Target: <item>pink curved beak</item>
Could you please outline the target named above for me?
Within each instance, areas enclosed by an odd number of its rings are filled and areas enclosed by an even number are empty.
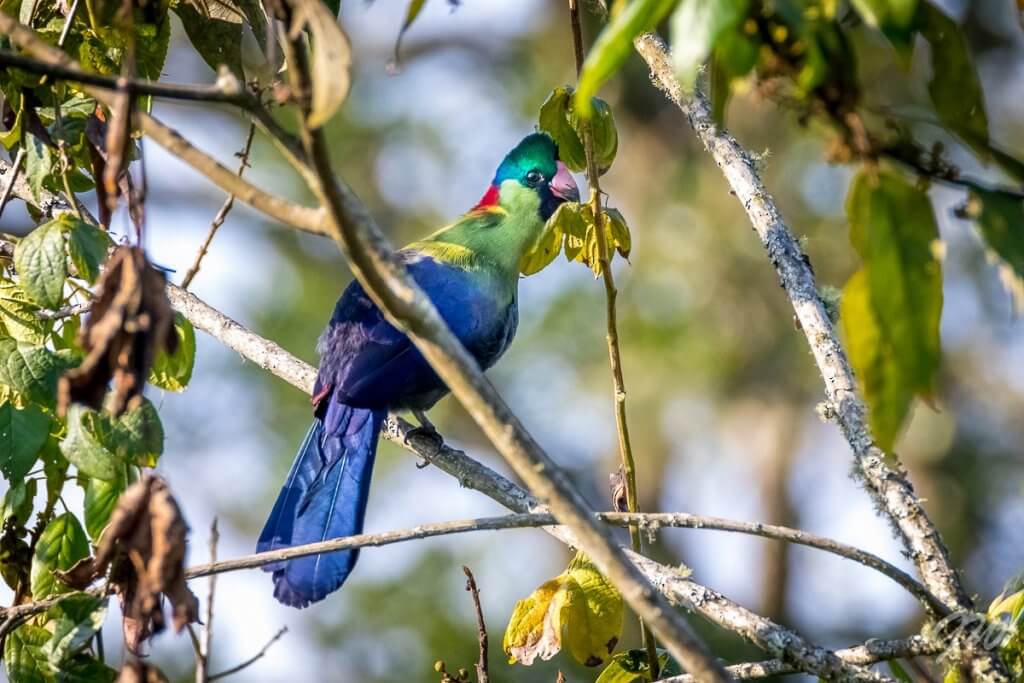
[[[578,187],[573,177],[563,162],[556,162],[557,172],[551,180],[549,186],[554,195],[564,200],[578,202],[580,197]]]

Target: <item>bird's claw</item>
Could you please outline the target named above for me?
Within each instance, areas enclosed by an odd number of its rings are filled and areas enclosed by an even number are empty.
[[[437,430],[429,419],[421,411],[415,411],[414,414],[421,426],[408,430],[403,438],[403,443],[408,447],[412,447],[411,440],[415,438],[424,438],[428,439],[432,442],[427,455],[421,449],[414,449],[421,455],[422,459],[416,463],[417,469],[422,469],[431,464],[431,459],[437,456],[441,451],[444,444],[444,440],[442,436]]]

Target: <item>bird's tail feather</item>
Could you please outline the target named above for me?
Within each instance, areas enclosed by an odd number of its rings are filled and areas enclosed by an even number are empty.
[[[258,552],[266,551],[361,533],[378,438],[385,412],[355,408],[329,399],[326,411],[315,419],[300,448],[288,476],[262,532],[257,547]],[[265,566],[263,570],[273,572],[276,599],[285,604],[301,608],[320,600],[341,586],[353,568],[358,557],[358,548],[284,561]]]

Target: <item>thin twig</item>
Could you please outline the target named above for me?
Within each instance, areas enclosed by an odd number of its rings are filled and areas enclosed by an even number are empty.
[[[626,392],[617,324],[617,290],[611,265],[612,255],[608,245],[601,202],[601,191],[598,168],[594,150],[593,130],[590,121],[583,121],[583,142],[589,191],[589,203],[596,227],[595,236],[605,292],[606,312],[606,340],[612,378],[614,407],[620,457],[628,512],[640,512],[636,479],[636,468],[632,448],[626,412]],[[584,52],[579,4],[579,0],[568,0],[577,78],[581,75],[584,61]],[[656,640],[644,621],[640,618],[641,641],[647,655],[648,664],[653,679],[659,675],[659,665]],[[639,529],[631,526],[629,530],[632,548],[637,553],[643,552],[643,540]]]
[[[205,614],[205,622],[199,638],[197,656],[197,664],[195,677],[196,683],[206,683],[210,680],[209,669],[214,612],[214,604],[217,574],[210,574],[208,581],[208,590]],[[209,553],[211,565],[217,563],[217,547],[219,540],[218,520],[215,516],[210,527]]]
[[[53,310],[39,310],[35,312],[37,318],[43,320],[57,320],[81,315],[89,311],[91,307],[91,303],[83,303],[66,306]]]
[[[10,197],[19,173],[27,155],[26,149],[23,145],[18,151],[8,172],[9,174],[0,197],[0,217],[8,202]]]
[[[263,657],[274,643],[288,632],[288,628],[285,626],[280,629],[254,656],[234,667],[210,676],[208,680],[211,682],[221,679],[239,672],[251,665]]]
[[[684,114],[706,148],[722,171],[764,245],[793,307],[824,380],[827,400],[824,412],[838,423],[854,454],[858,472],[870,493],[891,523],[928,589],[951,610],[973,610],[973,605],[950,561],[946,547],[904,472],[887,467],[884,454],[875,444],[865,421],[866,409],[856,392],[856,384],[847,358],[816,286],[814,275],[797,241],[783,220],[771,196],[765,188],[749,155],[732,136],[718,126],[703,93],[698,89],[685,96],[671,66],[670,58],[662,40],[654,34],[646,34],[636,39],[635,48],[650,68],[653,81]],[[992,653],[983,653],[980,667],[997,680],[1007,680],[1005,669]]]
[[[247,105],[251,96],[244,90],[233,91],[227,90],[221,85],[172,84],[133,78],[127,80],[127,88],[136,94],[179,100],[223,103],[237,105]],[[121,77],[108,76],[87,72],[78,67],[25,56],[6,50],[0,50],[0,67],[16,68],[27,72],[48,76],[60,80],[116,91]]]
[[[304,120],[302,125],[306,151],[319,180],[310,187],[325,211],[325,225],[351,266],[357,279],[390,322],[403,330],[508,463],[533,493],[545,501],[560,522],[572,528],[579,546],[619,591],[627,604],[649,624],[675,658],[704,681],[728,681],[721,664],[686,621],[630,562],[608,531],[597,524],[587,503],[566,474],[547,454],[503,401],[473,358],[453,334],[430,301],[401,264],[365,206],[334,173],[322,127],[314,129]],[[289,74],[309,83],[305,45],[298,40],[292,50],[299,58],[289,65]]]
[[[229,194],[222,205],[212,222],[208,232],[196,256],[192,265],[186,273],[181,284],[182,289],[187,290],[200,268],[203,259],[207,253],[213,238],[226,219],[234,204],[235,194]],[[255,123],[250,123],[246,140],[242,150],[239,154],[240,162],[238,172],[240,178],[248,166],[249,157],[255,132]]]
[[[471,595],[474,606],[478,630],[478,637],[479,659],[476,665],[477,683],[489,683],[488,664],[488,637],[477,585],[470,569],[464,565],[463,570],[467,578],[466,589]]]
[[[950,612],[938,599],[912,577],[894,565],[871,553],[835,540],[792,528],[685,513],[635,513],[601,512],[594,515],[595,519],[616,526],[635,526],[642,529],[671,528],[685,528],[697,530],[715,530],[756,536],[783,541],[821,550],[855,562],[889,577],[921,602],[924,607],[940,618]],[[289,559],[347,549],[380,546],[438,536],[476,531],[557,525],[555,517],[549,513],[534,512],[421,525],[408,529],[352,536],[249,555],[235,559],[195,566],[187,569],[187,579],[262,566]]]

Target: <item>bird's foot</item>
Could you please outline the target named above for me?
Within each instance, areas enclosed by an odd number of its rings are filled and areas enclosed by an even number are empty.
[[[406,446],[410,446],[410,441],[415,438],[424,438],[428,439],[432,442],[428,451],[429,455],[418,449],[417,450],[423,458],[416,465],[417,469],[422,469],[428,466],[432,458],[439,454],[444,444],[443,437],[437,430],[433,424],[422,411],[413,411],[413,414],[421,425],[408,431],[403,438],[403,442]]]

